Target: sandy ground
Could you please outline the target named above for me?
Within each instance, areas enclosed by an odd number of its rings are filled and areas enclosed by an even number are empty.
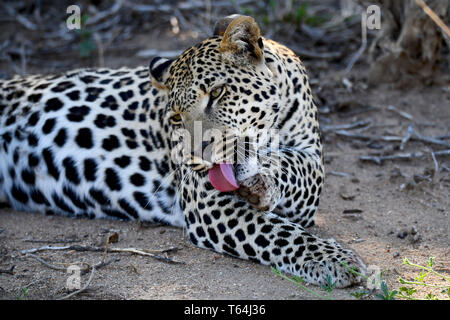
[[[96,270],[88,288],[70,299],[316,299],[314,295],[275,275],[269,267],[233,258],[195,247],[190,243],[183,230],[164,226],[143,226],[137,222],[77,219],[19,212],[5,208],[0,210],[0,299],[55,299],[70,293],[66,286],[69,275],[66,269],[69,265],[93,265],[103,260],[103,252],[45,251],[35,254],[59,270],[53,269],[21,251],[46,245],[59,246],[69,245],[102,246],[109,234],[118,233],[118,241],[110,247],[155,250],[177,248],[167,256],[185,264],[171,264],[149,257],[126,253],[108,253],[105,260],[114,259],[111,263]],[[427,143],[409,140],[403,152],[425,152],[426,156],[420,159],[401,161],[387,161],[382,165],[360,161],[359,156],[387,152],[398,153],[399,144],[380,141],[371,142],[340,137],[331,131],[325,131],[325,160],[327,176],[318,212],[317,225],[310,230],[324,237],[332,237],[356,251],[371,268],[385,271],[383,276],[391,290],[400,287],[399,276],[411,281],[419,271],[402,263],[404,257],[423,266],[431,256],[436,258],[435,270],[450,276],[450,191],[449,156],[439,156],[436,161],[440,169],[434,180],[430,178],[435,167],[429,151],[444,149]],[[359,133],[376,136],[405,136],[411,122],[421,134],[431,137],[450,134],[450,93],[443,83],[427,88],[391,88],[387,86],[367,89],[363,86],[365,70],[355,70],[350,78],[354,86],[350,92],[333,74],[329,65],[322,61],[305,63],[310,73],[314,92],[326,99],[323,111],[329,107],[331,112],[322,114],[320,118],[322,127],[365,120],[371,121],[372,125]],[[148,65],[148,59],[135,58],[136,51],[154,42],[162,50],[180,49],[198,40],[191,39],[176,42],[160,40],[173,36],[160,33],[145,33],[135,36],[128,42],[140,44],[129,51],[108,49],[104,58],[106,67]],[[29,73],[54,71],[49,65],[59,70],[83,66],[73,55],[62,54],[51,57],[49,64],[35,63],[28,66]],[[333,299],[355,299],[349,294],[364,288],[333,289]],[[408,120],[386,109],[390,104],[415,117],[413,121]],[[420,289],[419,298],[431,292],[445,298],[438,290]],[[90,276],[89,271],[81,276],[81,286],[87,283]],[[432,284],[444,285],[439,278],[429,278]],[[8,63],[0,63],[2,70],[12,71]],[[327,294],[318,287],[307,286],[323,295]],[[360,210],[354,216],[343,211],[354,209]],[[374,107],[370,112],[359,109],[366,106]],[[411,231],[414,227],[417,231],[415,238]],[[43,61],[49,61],[49,57],[42,57]]]
[[[96,271],[88,288],[72,299],[315,299],[313,295],[278,277],[267,267],[197,248],[190,244],[183,230],[164,226],[144,226],[136,222],[79,219],[16,212],[4,208],[0,212],[0,279],[0,299],[54,299],[69,293],[66,284],[70,275],[64,270],[54,270],[20,251],[50,244],[54,246],[71,245],[102,246],[108,234],[118,232],[119,238],[111,247],[125,248],[130,247],[156,250],[176,247],[177,251],[168,253],[168,257],[185,264],[170,264],[147,257],[124,253],[109,253],[107,259],[114,258],[113,262]],[[442,170],[435,183],[424,181],[402,188],[402,184],[408,184],[408,179],[398,174],[423,176],[424,169],[434,167],[431,158],[410,161],[388,162],[381,166],[360,161],[358,156],[372,152],[352,141],[340,140],[331,134],[326,134],[325,141],[327,179],[319,209],[317,225],[310,230],[325,237],[333,237],[358,252],[369,266],[385,271],[384,276],[392,290],[399,287],[398,277],[411,280],[419,271],[402,263],[403,258],[424,265],[430,256],[436,258],[435,269],[449,275],[450,234],[448,173]],[[348,123],[369,117],[383,128],[370,129],[376,132],[405,134],[405,120],[382,108],[391,103],[403,101],[403,110],[413,115],[418,122],[435,124],[423,128],[422,134],[432,135],[447,130],[450,117],[447,107],[441,102],[449,100],[440,86],[415,93],[400,92],[384,88],[382,97],[379,89],[366,92],[367,102],[381,110],[344,119],[334,116],[333,123]],[[82,261],[92,265],[102,260],[102,252],[45,251],[35,254],[49,263],[60,267],[75,264],[83,267]],[[333,299],[354,299],[350,294],[363,288],[354,287],[346,289],[335,289],[332,294]],[[422,150],[427,147],[419,142],[409,142],[407,150]],[[349,209],[358,209],[362,212],[353,216],[342,212]],[[410,231],[415,226],[420,238],[416,242]],[[81,286],[89,280],[90,272],[81,276]],[[440,279],[431,278],[431,283],[443,285]],[[322,294],[326,294],[316,286],[308,286]],[[404,231],[409,232],[403,239],[398,236]],[[422,290],[422,297],[433,290]],[[437,163],[445,163],[443,156]],[[4,272],[13,268],[12,273]]]

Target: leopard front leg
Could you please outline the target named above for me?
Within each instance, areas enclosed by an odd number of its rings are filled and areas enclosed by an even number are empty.
[[[365,266],[361,259],[353,252],[343,248],[333,240],[325,240],[308,233],[299,225],[291,222],[287,219],[271,213],[261,212],[249,205],[247,201],[241,200],[231,193],[222,193],[214,190],[205,173],[191,172],[184,180],[181,192],[181,206],[184,212],[187,231],[190,239],[194,245],[234,256],[239,258],[252,260],[263,264],[277,266],[280,270],[303,277],[305,281],[319,285],[325,284],[328,276],[331,276],[337,287],[345,287],[362,281],[341,264],[345,262],[350,266],[356,267],[364,274]]]
[[[262,168],[258,174],[240,181],[238,175],[238,181],[241,187],[237,192],[239,196],[245,199],[253,206],[262,211],[270,211],[286,218],[295,223],[297,223],[304,227],[309,227],[314,225],[320,195],[324,179],[324,172],[321,157],[315,153],[305,151],[290,149],[281,149],[275,154],[270,156],[263,156],[260,160],[260,167]]]

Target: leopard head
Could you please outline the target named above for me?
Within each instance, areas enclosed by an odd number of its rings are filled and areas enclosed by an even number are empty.
[[[184,132],[185,147],[190,145],[190,157],[192,168],[199,171],[211,168],[213,164],[225,161],[233,161],[237,180],[241,180],[257,174],[261,168],[261,162],[258,158],[258,153],[268,147],[270,131],[274,129],[277,119],[280,100],[280,91],[276,83],[274,74],[264,57],[264,40],[254,19],[250,17],[233,15],[225,18],[217,22],[213,36],[186,50],[175,61],[157,57],[152,60],[150,66],[151,79],[154,86],[167,92],[168,97],[167,110],[167,118],[173,131]]]

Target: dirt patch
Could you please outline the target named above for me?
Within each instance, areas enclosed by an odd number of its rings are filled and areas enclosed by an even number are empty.
[[[39,247],[58,239],[73,240],[73,244],[96,246],[103,244],[107,235],[112,232],[119,233],[119,241],[111,246],[156,249],[178,248],[168,257],[186,264],[168,264],[151,258],[129,254],[109,253],[118,259],[97,271],[88,290],[72,298],[77,299],[313,299],[312,295],[274,275],[268,267],[233,258],[195,247],[190,244],[183,230],[164,226],[148,227],[132,222],[78,219],[30,214],[4,209],[0,213],[0,227],[1,269],[8,269],[14,266],[13,274],[0,273],[0,298],[5,299],[51,299],[62,296],[68,292],[65,287],[69,274],[51,269],[34,259],[21,254],[21,250]],[[325,237],[333,237],[358,252],[368,264],[385,271],[384,276],[392,290],[399,287],[398,278],[412,279],[419,271],[402,264],[403,257],[420,264],[425,264],[429,257],[436,257],[435,269],[448,275],[449,267],[450,221],[449,217],[448,172],[442,171],[434,184],[426,179],[416,182],[405,177],[424,177],[424,170],[434,167],[431,157],[409,161],[387,161],[382,166],[358,160],[360,156],[374,151],[369,148],[360,146],[356,149],[354,140],[341,139],[328,132],[325,136],[326,181],[319,209],[317,224],[311,231]],[[422,133],[431,136],[442,133],[450,121],[450,116],[442,101],[450,98],[442,93],[442,88],[437,87],[418,92],[400,92],[387,88],[366,90],[360,98],[381,110],[344,119],[332,114],[333,124],[355,122],[369,117],[375,123],[369,133],[387,133],[405,134],[408,122],[383,107],[389,104],[400,105],[419,122],[434,123],[433,127],[424,127]],[[102,259],[102,253],[67,251],[52,252],[47,250],[38,255],[52,264],[85,262],[93,265]],[[350,294],[359,288],[334,290],[333,297],[337,299],[353,299]],[[406,152],[428,148],[421,142],[408,142]],[[82,285],[89,279],[89,272],[81,277]],[[439,164],[445,164],[445,158],[439,158]],[[414,238],[413,229],[417,230],[418,237]],[[54,247],[67,243],[52,243]],[[431,279],[438,285],[440,279]],[[378,128],[376,122],[384,127]],[[430,291],[425,290],[423,296]]]
[[[405,256],[412,262],[424,265],[430,257],[436,257],[435,269],[446,275],[450,274],[449,155],[431,155],[449,148],[412,137],[403,141],[389,141],[387,137],[406,137],[410,127],[424,137],[447,136],[438,139],[444,143],[450,143],[448,136],[450,130],[449,89],[444,85],[420,88],[399,88],[384,86],[367,89],[367,66],[360,65],[347,77],[349,81],[343,82],[339,72],[345,68],[344,61],[319,60],[305,60],[314,91],[320,103],[326,170],[326,180],[318,212],[317,224],[310,231],[325,237],[332,237],[359,253],[367,264],[385,271],[384,276],[391,290],[400,287],[398,277],[412,280],[419,271],[402,263]],[[183,230],[164,226],[144,226],[135,222],[77,219],[19,212],[6,208],[0,210],[0,299],[52,299],[64,296],[69,292],[66,287],[69,274],[64,270],[55,270],[20,251],[47,245],[58,246],[70,245],[102,246],[108,234],[118,232],[118,242],[110,245],[115,247],[160,250],[174,247],[176,251],[168,253],[168,257],[185,264],[170,264],[148,257],[125,253],[108,253],[107,258],[115,260],[96,271],[88,288],[71,299],[315,299],[313,295],[278,277],[267,267],[197,248],[190,243]],[[150,22],[138,32],[107,48],[102,58],[106,67],[146,65],[150,58],[139,58],[136,53],[143,49],[176,50],[185,48],[199,40],[196,34],[172,34],[169,28],[154,31],[155,26]],[[80,60],[77,46],[71,45],[50,55],[41,53],[28,58],[27,73],[49,73],[98,64],[98,56]],[[68,251],[40,251],[39,256],[52,266],[64,268],[71,264],[95,264],[102,260],[102,252]],[[380,164],[361,160],[361,156],[389,156],[395,154],[409,154],[411,159],[384,161]],[[11,56],[16,67],[9,61],[0,61],[4,76],[10,77],[20,63],[20,57]],[[333,290],[332,296],[336,299],[355,299],[349,294],[363,288],[355,288]],[[439,290],[421,290],[420,298],[431,292],[443,298]],[[17,34],[29,39],[34,37],[21,28]],[[91,273],[87,272],[81,276],[81,286],[88,281]],[[431,277],[431,284],[442,285],[442,280]],[[14,25],[7,22],[2,30],[14,30]],[[404,114],[394,111],[387,106],[393,106]],[[307,286],[324,294],[318,287]]]

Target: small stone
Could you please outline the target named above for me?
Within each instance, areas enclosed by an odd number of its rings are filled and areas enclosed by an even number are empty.
[[[354,200],[355,196],[356,195],[341,192],[340,195],[342,199],[347,200]]]
[[[395,252],[393,256],[393,258],[397,258],[401,255],[400,254],[399,252]]]
[[[358,213],[351,213],[343,215],[343,217],[354,221],[360,220],[362,219],[362,215]]]
[[[344,211],[343,209],[343,214],[360,214],[364,211],[360,209],[345,209]]]
[[[119,239],[119,234],[117,232],[113,232],[115,233],[110,234],[107,239],[107,241],[109,244],[113,243],[117,243]]]
[[[361,181],[357,178],[355,177],[350,180],[352,183],[358,183]]]
[[[380,150],[378,149],[383,149],[384,147],[384,146],[378,143],[374,142],[370,142],[367,146],[368,148],[373,149]]]
[[[397,237],[401,239],[403,239],[407,237],[408,235],[408,231],[404,229],[400,230],[397,234]]]
[[[418,234],[414,234],[412,238],[412,242],[415,243],[420,241],[421,239],[420,235],[417,233]]]

